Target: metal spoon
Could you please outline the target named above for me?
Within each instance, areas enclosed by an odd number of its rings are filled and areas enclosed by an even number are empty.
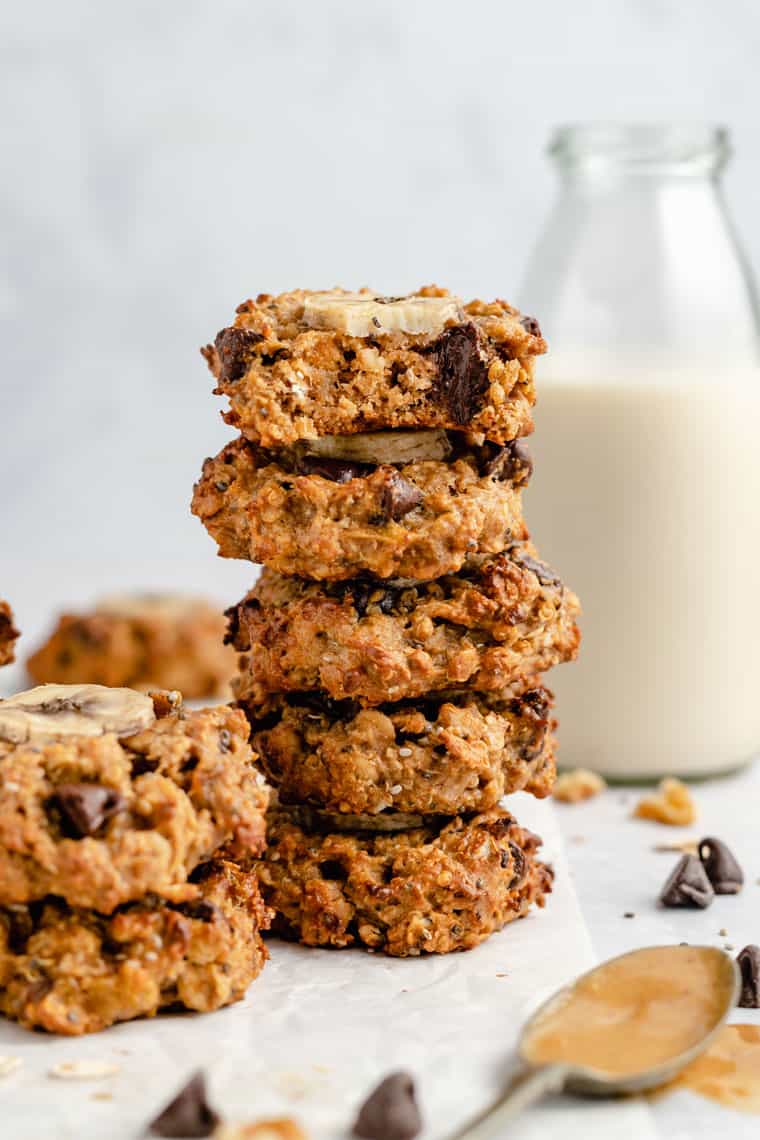
[[[725,971],[725,987],[726,1001],[709,1030],[696,1045],[651,1068],[623,1076],[611,1075],[600,1070],[570,1063],[533,1064],[525,1054],[526,1043],[537,1022],[555,1005],[566,999],[578,982],[585,981],[610,963],[643,952],[634,951],[602,963],[554,995],[537,1010],[523,1028],[517,1048],[519,1067],[500,1096],[485,1110],[466,1124],[449,1140],[486,1140],[503,1135],[505,1124],[525,1109],[546,1095],[563,1091],[586,1096],[609,1097],[643,1092],[667,1083],[706,1050],[738,1002],[741,986],[741,973],[735,961],[723,951],[714,947],[700,946],[693,949],[714,955],[720,970]],[[646,947],[664,952],[680,947]]]

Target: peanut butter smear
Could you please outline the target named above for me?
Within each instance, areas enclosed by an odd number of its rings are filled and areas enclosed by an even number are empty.
[[[579,981],[541,1013],[525,1033],[521,1051],[527,1061],[536,1064],[558,1062],[591,1068],[611,1077],[627,1077],[660,1066],[696,1046],[720,1022],[732,997],[734,982],[730,964],[721,954],[704,947],[674,946],[639,950],[605,964]]]
[[[707,1051],[693,1062],[672,1082],[668,1084],[667,1089],[686,1088],[705,1097],[737,1110],[760,1115],[760,1025],[744,1024],[734,1024],[723,1027]]]

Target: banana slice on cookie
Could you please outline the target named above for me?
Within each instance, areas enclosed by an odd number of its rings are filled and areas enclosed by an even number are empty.
[[[396,429],[392,430],[360,433],[353,435],[333,435],[307,441],[305,447],[306,453],[322,458],[326,457],[371,464],[405,464],[417,461],[439,461],[447,459],[452,449],[446,431],[438,429],[417,431],[413,430]]]
[[[366,337],[398,332],[412,334],[436,334],[442,331],[447,321],[461,321],[461,302],[457,297],[413,296],[392,298],[363,293],[317,293],[305,300],[303,318],[308,327],[339,331],[355,337]]]
[[[14,744],[39,743],[72,736],[92,737],[110,733],[120,736],[130,736],[151,726],[156,718],[153,701],[150,696],[125,688],[111,688],[94,684],[72,685],[45,684],[0,701],[0,740]]]

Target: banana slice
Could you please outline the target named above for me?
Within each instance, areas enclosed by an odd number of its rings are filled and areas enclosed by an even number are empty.
[[[153,703],[150,697],[127,688],[113,688],[97,685],[71,685],[45,684],[0,701],[0,740],[16,744],[39,743],[71,736],[92,737],[110,733],[120,736],[129,736],[150,727],[156,719]]]
[[[356,337],[378,336],[386,333],[435,334],[441,332],[448,320],[461,321],[461,301],[455,297],[410,296],[397,298],[386,298],[365,293],[338,293],[317,293],[306,300],[304,306],[304,321],[311,328],[337,330]]]
[[[307,441],[305,447],[307,454],[372,464],[405,464],[416,461],[435,460],[444,460],[450,455],[452,448],[445,430],[433,429],[420,431],[397,429],[393,430],[360,433],[353,435],[333,435]]]
[[[408,830],[425,826],[427,818],[422,815],[398,812],[385,812],[377,814],[354,814],[334,813],[304,806],[289,806],[287,810],[297,824],[308,830],[315,830],[331,832],[353,832],[362,831],[366,832],[389,833]]]

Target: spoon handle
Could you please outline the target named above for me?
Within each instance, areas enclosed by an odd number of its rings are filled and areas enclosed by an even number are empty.
[[[515,1072],[505,1090],[481,1113],[472,1119],[449,1140],[489,1140],[504,1135],[504,1126],[524,1110],[544,1096],[561,1090],[565,1082],[568,1070],[567,1066],[556,1064],[537,1067],[522,1066]]]

